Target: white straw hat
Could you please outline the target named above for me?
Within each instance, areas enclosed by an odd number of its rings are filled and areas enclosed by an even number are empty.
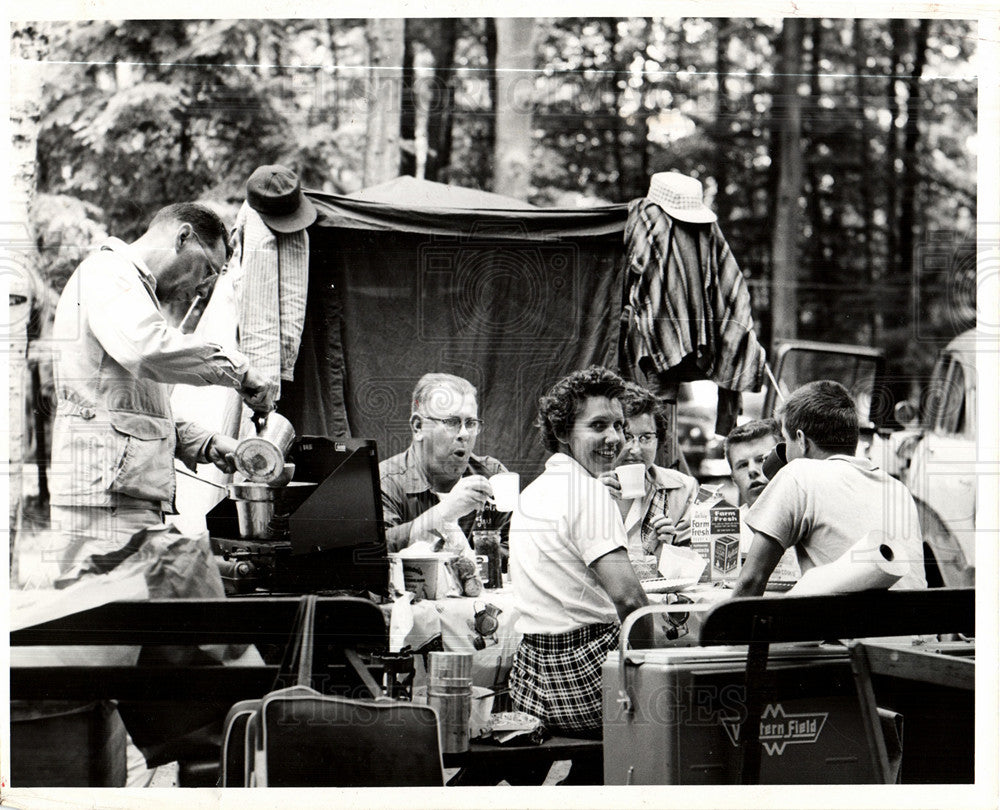
[[[690,223],[709,223],[717,221],[717,216],[703,203],[703,191],[701,183],[697,179],[675,172],[662,172],[652,175],[647,199],[661,207],[664,211],[677,220]]]

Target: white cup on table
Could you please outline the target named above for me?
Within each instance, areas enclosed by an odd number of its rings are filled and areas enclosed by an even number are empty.
[[[645,492],[645,465],[640,463],[617,466],[614,471],[621,486],[621,499],[627,499],[641,498]]]

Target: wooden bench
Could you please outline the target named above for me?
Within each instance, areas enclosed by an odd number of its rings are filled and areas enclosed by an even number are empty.
[[[275,651],[263,666],[168,664],[125,666],[60,666],[21,664],[10,667],[11,700],[36,701],[71,701],[118,700],[121,713],[138,724],[145,713],[169,714],[171,705],[191,709],[221,723],[229,706],[240,700],[261,697],[272,688],[279,673],[280,654],[292,635],[300,600],[296,597],[265,596],[203,600],[158,600],[112,603],[10,633],[11,647],[79,645],[141,645],[144,649],[212,644],[252,644]],[[383,650],[387,644],[386,624],[378,607],[370,601],[349,597],[319,597],[316,608],[314,670],[317,688],[326,693],[368,698],[377,686],[357,656],[357,650]],[[187,746],[181,742],[179,750],[166,746],[170,759],[192,760],[218,759],[218,750],[201,744]],[[142,748],[139,726],[128,728]]]

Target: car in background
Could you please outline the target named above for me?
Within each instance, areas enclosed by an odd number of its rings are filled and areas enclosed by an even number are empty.
[[[718,391],[716,383],[706,380],[681,383],[678,393],[676,417],[676,434],[679,447],[691,473],[702,481],[729,476],[729,467],[724,454],[724,437],[715,434]]]
[[[955,338],[940,352],[930,378],[921,395],[922,409],[907,401],[896,404],[896,419],[907,426],[903,432],[890,436],[882,455],[891,457],[895,473],[908,487],[916,501],[924,545],[928,584],[955,587],[975,585],[975,552],[976,520],[977,332],[968,330]]]
[[[874,394],[885,369],[884,352],[866,347],[798,340],[786,340],[778,345],[772,362],[777,388],[768,382],[760,392],[744,392],[737,424],[772,415],[789,393],[808,382],[818,379],[834,379],[845,385],[857,402],[864,446],[869,445],[877,427],[882,404]],[[718,388],[714,382],[701,380],[681,384],[678,396],[676,422],[678,443],[691,473],[700,479],[715,479],[729,476],[730,470],[724,452],[725,436],[715,434]]]

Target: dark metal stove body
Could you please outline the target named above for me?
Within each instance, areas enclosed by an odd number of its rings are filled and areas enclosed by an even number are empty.
[[[274,492],[274,514],[266,530],[256,537],[241,537],[235,501],[226,498],[208,513],[206,520],[214,553],[221,556],[220,566],[228,592],[244,594],[261,590],[272,593],[311,593],[325,591],[370,592],[385,596],[388,582],[388,565],[379,481],[377,449],[374,440],[302,437],[293,444],[286,459],[295,464],[295,482]]]

